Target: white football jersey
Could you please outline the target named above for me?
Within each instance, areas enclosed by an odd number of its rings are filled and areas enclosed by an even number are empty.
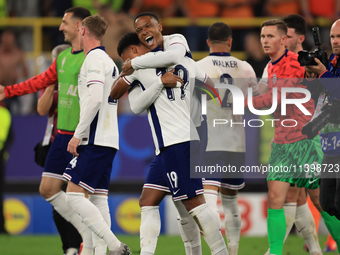
[[[99,109],[91,124],[86,127],[85,135],[82,138],[81,145],[92,144],[101,146],[112,147],[118,149],[118,132],[117,109],[117,100],[112,100],[110,93],[112,84],[119,74],[119,71],[112,59],[106,54],[104,47],[97,47],[88,53],[80,70],[80,73],[78,79],[78,86],[80,106],[80,121],[78,125],[81,125],[82,120],[86,115],[85,106],[92,103],[88,102],[89,96],[89,86],[95,83],[104,86],[101,104]]]
[[[203,120],[201,112],[201,105],[199,100],[195,94],[192,93],[194,93],[193,86],[192,88],[190,100],[191,106],[190,104],[191,117],[196,127],[198,127],[201,125],[201,121]],[[186,56],[192,58],[190,50],[187,41],[183,35],[179,34],[173,34],[171,35],[163,36],[163,46],[165,51],[170,45],[177,44],[183,44],[186,50]]]
[[[133,74],[124,77],[125,81],[132,86],[134,86],[130,93],[141,93],[148,88],[154,83],[159,81],[159,77],[167,71],[175,69],[174,74],[181,76],[184,80],[184,84],[182,87],[170,88],[163,88],[160,94],[153,104],[148,109],[148,118],[151,128],[152,134],[156,149],[156,154],[160,154],[160,149],[171,145],[192,140],[199,140],[199,138],[194,124],[190,116],[190,98],[193,88],[195,85],[195,78],[205,82],[207,76],[196,64],[190,57],[183,57],[179,63],[181,63],[174,66],[166,68],[148,69],[140,69],[133,72]],[[149,54],[157,54],[157,52],[150,52]]]
[[[172,35],[167,35],[163,36],[163,45],[164,51],[166,51],[168,47],[174,44],[180,44],[184,45],[185,48],[187,53],[187,56],[191,55],[189,47],[187,41],[183,35],[179,34],[170,34]]]
[[[222,151],[245,152],[245,136],[244,125],[242,124],[231,125],[231,121],[234,122],[240,123],[244,120],[242,115],[232,115],[232,107],[233,99],[230,90],[218,88],[218,92],[222,102],[222,107],[219,102],[216,106],[213,100],[207,101],[207,113],[208,135],[208,140],[207,151]],[[232,56],[228,53],[213,53],[196,63],[208,74],[210,78],[214,80],[215,84],[220,83],[232,84],[240,88],[246,99],[248,87],[252,87],[253,95],[258,95],[259,91],[255,73],[253,69],[246,61],[242,61]],[[227,120],[228,124],[220,124],[213,126],[213,119],[220,119]]]

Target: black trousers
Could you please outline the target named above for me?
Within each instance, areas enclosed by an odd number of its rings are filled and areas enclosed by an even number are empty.
[[[320,183],[320,204],[323,210],[327,212],[329,215],[337,217],[340,221],[340,161],[340,155],[336,156],[328,156],[324,155],[322,162],[322,168]],[[324,164],[327,164],[326,169]],[[325,172],[323,171],[325,168]]]

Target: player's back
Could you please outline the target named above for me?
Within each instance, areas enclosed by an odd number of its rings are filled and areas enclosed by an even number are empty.
[[[174,74],[181,76],[184,81],[183,86],[174,88],[164,88],[158,97],[148,109],[148,117],[156,149],[156,153],[159,153],[159,149],[170,145],[192,140],[199,140],[195,127],[190,116],[190,96],[192,88],[195,86],[196,68],[195,63],[192,59],[185,57],[179,62],[181,63],[168,68],[146,69],[140,69],[136,71],[131,75],[125,78],[130,82],[135,82],[134,86],[139,86],[133,89],[147,90],[153,83],[158,81],[161,75],[170,70],[174,69]]]
[[[232,111],[233,107],[233,97],[231,92],[229,89],[219,88],[219,95],[222,101],[222,105],[215,105],[212,99],[207,102],[208,141],[207,151],[228,151],[245,152],[245,137],[244,126],[241,124],[230,124],[233,123],[242,123],[243,119],[243,115],[233,115]],[[254,70],[246,61],[239,60],[228,53],[225,52],[221,53],[213,53],[196,63],[204,70],[215,83],[219,83],[233,85],[240,88],[246,99],[248,91],[248,87],[252,87],[253,95],[257,95],[259,93]],[[227,124],[213,126],[213,119],[219,119],[228,120]]]
[[[78,84],[81,113],[80,119],[85,113],[85,105],[88,104],[89,94],[88,86],[91,84],[96,83],[103,85],[103,96],[100,107],[94,119],[86,131],[85,140],[83,139],[82,144],[94,144],[102,146],[112,147],[118,149],[118,133],[117,110],[117,100],[111,99],[110,94],[112,84],[119,74],[118,69],[113,61],[100,46],[99,47],[89,52],[85,59],[79,75],[79,80]]]

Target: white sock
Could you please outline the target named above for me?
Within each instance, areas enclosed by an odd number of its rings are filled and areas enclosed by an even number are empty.
[[[140,238],[140,245],[141,251],[140,255],[146,255],[153,254],[155,253],[158,237],[160,233],[161,223],[160,221],[159,206],[143,206],[145,207],[141,207],[141,215]]]
[[[220,230],[220,225],[216,217],[212,211],[208,208],[207,204],[201,204],[193,209],[189,212],[199,226],[200,230],[212,252],[213,255],[220,255],[224,254],[228,255],[228,251]]]
[[[295,221],[296,214],[296,210],[297,204],[295,203],[284,203],[283,207],[286,221],[286,234],[284,239],[284,243],[287,238],[290,232]]]
[[[200,231],[198,226],[191,215],[190,215],[181,201],[176,201],[174,203],[179,213],[178,219],[178,223],[182,239],[184,243],[186,255],[202,255],[201,242]]]
[[[230,255],[237,255],[238,251],[240,237],[241,227],[241,217],[240,212],[238,207],[237,196],[221,195],[222,205],[225,215],[225,221],[226,235],[228,244],[228,248]]]
[[[111,227],[111,221],[110,212],[108,204],[108,197],[103,195],[89,195],[89,199],[99,210],[105,221],[109,227],[110,229]],[[93,233],[92,232],[93,247],[95,250],[95,254],[98,255],[106,255],[107,253],[107,245],[105,241]]]
[[[64,219],[72,224],[78,231],[82,236],[86,230],[87,227],[83,224],[81,217],[68,205],[65,199],[66,198],[66,194],[64,191],[60,191],[51,197],[47,199],[46,199]]]
[[[121,243],[112,232],[102,216],[99,210],[95,205],[85,198],[85,194],[81,193],[73,192],[68,192],[66,195],[66,202],[79,214],[83,221],[96,235],[105,240],[108,246],[110,251],[117,250],[120,246]]]
[[[321,252],[321,248],[319,244],[318,236],[316,232],[315,222],[307,203],[304,203],[306,204],[297,207],[296,213],[295,224],[299,232],[304,239],[309,249],[310,253],[315,252]]]
[[[212,212],[214,213],[220,223],[220,216],[219,211],[217,206],[218,192],[214,190],[206,189],[204,191],[204,197],[206,201],[206,203]]]

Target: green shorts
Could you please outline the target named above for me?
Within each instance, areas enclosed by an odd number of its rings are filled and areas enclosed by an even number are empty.
[[[268,166],[268,170],[267,181],[272,180],[287,182],[294,185],[296,184],[299,187],[304,187],[308,189],[315,189],[319,187],[319,182],[320,172],[316,170],[318,165],[321,165],[323,156],[319,136],[316,136],[313,140],[305,139],[289,144],[279,144],[273,143]]]

